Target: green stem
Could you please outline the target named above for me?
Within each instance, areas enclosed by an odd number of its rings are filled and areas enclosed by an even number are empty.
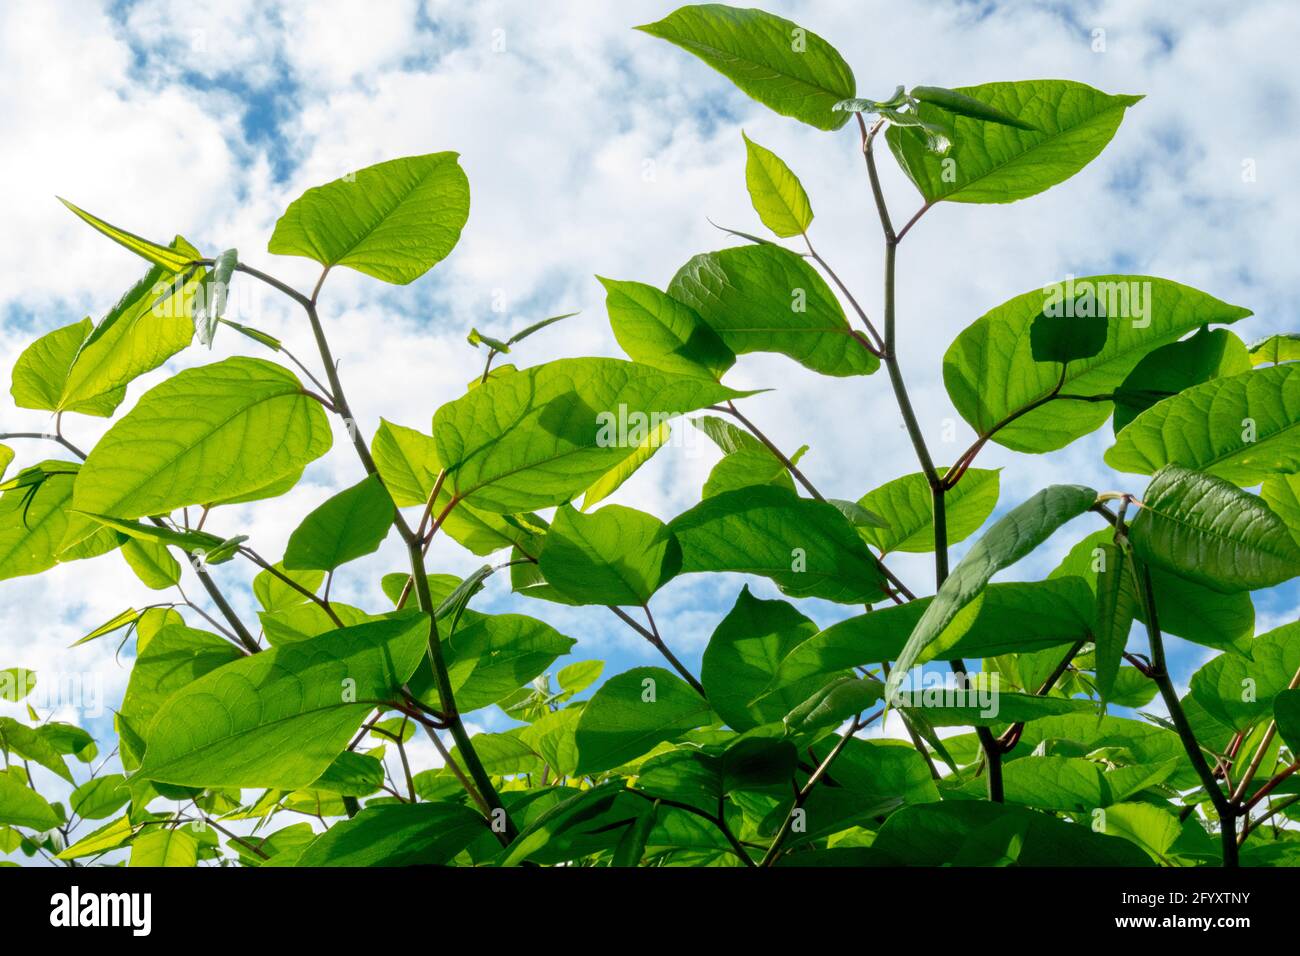
[[[1215,776],[1208,765],[1184,711],[1168,672],[1162,634],[1160,629],[1151,576],[1148,568],[1134,559],[1130,551],[1128,556],[1132,564],[1145,610],[1151,654],[1150,675],[1155,682],[1190,761],[1219,815],[1224,867],[1238,866],[1238,846],[1236,838],[1236,807],[1218,786]]]
[[[884,346],[882,360],[885,364],[901,415],[919,463],[932,491],[936,580],[936,592],[948,577],[948,567],[945,495],[947,489],[933,462],[912,405],[897,357],[896,338],[896,255],[900,237],[894,232],[874,159],[873,143],[879,124],[868,131],[859,113],[858,120],[862,136],[862,147],[885,241],[884,284]],[[990,800],[1001,803],[1003,796],[1001,764],[1002,752],[989,727],[975,727],[988,769],[988,791]],[[955,658],[950,664],[954,672],[966,682],[969,678],[964,662]],[[916,221],[918,214],[908,225]]]

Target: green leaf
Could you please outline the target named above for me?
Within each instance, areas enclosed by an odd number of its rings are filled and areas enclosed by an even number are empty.
[[[662,422],[658,429],[652,430],[631,454],[589,486],[585,491],[582,506],[584,511],[611,495],[662,447],[667,444],[671,435],[671,427],[668,422]]]
[[[1203,327],[1189,338],[1163,346],[1149,353],[1138,363],[1115,391],[1113,425],[1116,434],[1143,412],[1163,399],[1210,380],[1251,370],[1251,363],[1245,346],[1238,337],[1228,330]]]
[[[0,701],[15,703],[27,697],[35,687],[37,680],[35,672],[21,667],[0,669]]]
[[[270,481],[297,471],[329,450],[332,440],[329,424],[319,403],[306,396],[296,376],[278,365],[258,359],[235,357],[217,363],[183,371],[144,394],[134,408],[104,435],[83,464],[72,500],[76,510],[125,518],[165,514],[181,506],[198,505],[263,487]]]
[[[597,276],[606,291],[606,306],[616,340],[632,360],[675,373],[718,380],[735,362],[736,357],[719,336],[692,308],[652,286],[640,282],[612,280]]]
[[[777,236],[785,238],[803,234],[811,223],[813,216],[807,195],[797,177],[781,159],[772,152],[750,140],[742,131],[747,153],[746,172],[746,184],[755,210],[764,224]]]
[[[275,646],[306,640],[334,630],[339,626],[321,606],[313,602],[308,602],[272,612],[260,612],[259,616],[268,643]],[[349,627],[377,619],[358,608],[338,601],[330,601],[331,609],[344,626]]]
[[[772,484],[796,492],[793,479],[786,467],[767,447],[747,432],[722,419],[710,415],[690,419],[691,424],[709,436],[724,453],[724,457],[713,467],[703,488],[702,497],[708,498],[721,493],[755,485]]]
[[[746,94],[780,114],[828,131],[841,128],[849,116],[832,111],[837,102],[854,96],[856,89],[852,70],[835,49],[822,38],[785,19],[757,9],[741,9],[718,4],[684,6],[658,22],[636,28],[666,40],[695,55],[728,78]]]
[[[195,259],[200,257],[195,253],[191,256],[187,251],[161,245],[140,237],[114,226],[83,210],[58,196],[60,202],[81,219],[101,233],[148,261],[163,268],[171,274],[181,273]]]
[[[139,376],[160,366],[192,341],[194,329],[192,318],[194,296],[206,274],[206,270],[198,269],[175,275],[156,265],[120,299],[83,342],[68,372],[59,403],[59,410],[110,409],[123,400],[125,385]],[[197,251],[178,236],[173,245],[185,255],[197,257]],[[106,415],[108,411],[96,410],[93,414]]]
[[[1253,636],[1255,616],[1249,592],[1225,595],[1158,567],[1149,567],[1161,630],[1209,647],[1234,648]],[[1084,578],[1095,592],[1100,571],[1099,560],[1107,543],[1113,539],[1109,529],[1098,531],[1086,537],[1072,549],[1050,577],[1075,576]],[[1134,610],[1138,621],[1145,623],[1145,611],[1140,600]]]
[[[455,152],[442,152],[390,160],[366,168],[322,186],[311,188],[289,206],[276,225],[267,250],[274,254],[304,256],[328,267],[342,265],[389,283],[408,285],[448,255],[456,244],[469,213],[469,185]]]
[[[741,590],[733,607],[715,629],[704,652],[700,677],[711,704],[727,725],[740,732],[778,720],[818,689],[824,682],[820,676],[793,682],[777,682],[777,672],[783,660],[797,647],[817,633],[817,625],[785,601],[756,599],[746,585]]]
[[[916,86],[910,92],[910,96],[917,101],[934,105],[948,112],[978,120],[1033,131],[1037,129],[1034,125],[1000,110],[978,99],[947,88],[924,86]]]
[[[1071,177],[1097,156],[1115,134],[1126,108],[1140,101],[1140,96],[1108,95],[1083,84],[1064,80],[1029,80],[958,88],[951,91],[1035,128],[1025,129],[952,112],[953,103],[921,102],[916,115],[920,121],[951,123],[954,143],[946,158],[935,155],[908,129],[891,127],[886,138],[900,165],[928,202],[1006,203],[1032,196]]]
[[[859,534],[883,554],[896,551],[922,553],[934,551],[933,501],[930,487],[924,474],[915,473],[889,482],[859,499],[860,505],[877,514],[887,516],[888,526],[884,528],[868,526],[859,529]],[[964,473],[957,485],[944,495],[948,545],[962,541],[980,527],[996,507],[1000,491],[1000,470],[970,469]]]
[[[1136,592],[1132,573],[1125,550],[1112,544],[1103,546],[1096,586],[1096,676],[1098,693],[1103,701],[1110,700],[1119,671],[1130,630],[1141,601]]]
[[[202,287],[202,294],[194,311],[194,323],[195,331],[201,343],[211,348],[214,338],[217,326],[221,319],[227,301],[229,284],[238,261],[238,250],[231,248],[220,253],[214,261],[212,270]]]
[[[388,534],[394,520],[394,502],[379,477],[371,474],[357,484],[331,497],[307,516],[289,538],[283,562],[287,569],[299,571],[312,570],[333,571],[343,564],[376,551]]]
[[[1188,332],[1210,323],[1231,323],[1252,313],[1188,287],[1152,277],[1109,275],[1070,280],[1017,296],[978,319],[958,336],[944,356],[944,382],[956,409],[978,434],[1014,450],[1030,452],[1053,451],[1096,429],[1111,415],[1110,401],[1050,400],[1059,387],[1062,394],[1089,396],[1112,394],[1148,352],[1175,341]],[[1068,363],[1063,380],[1059,365],[1033,360],[1030,326],[1039,315],[1062,313],[1083,319],[1092,308],[1101,308],[1108,317],[1106,346],[1096,355]],[[1047,402],[1000,428],[995,427],[1014,414],[1034,404]],[[1088,308],[1074,308],[1080,302],[1094,303]]]
[[[1252,345],[1249,350],[1249,356],[1252,364],[1292,362],[1300,359],[1300,336],[1292,332],[1270,336]]]
[[[980,801],[956,800],[906,806],[889,817],[878,832],[872,847],[890,858],[895,865],[938,866],[951,862],[962,851],[964,844],[981,829],[1004,820],[1023,826],[1024,837],[1017,861],[1018,865],[1036,867],[1094,866],[1150,866],[1150,860],[1141,850],[1122,839],[1093,832],[1088,826],[1064,821],[1030,809]]]
[[[481,510],[507,514],[564,503],[626,459],[666,419],[743,394],[717,384],[614,359],[584,358],[555,361],[488,382],[438,410],[432,426],[440,460],[448,473],[446,486],[456,497]]]
[[[556,676],[557,683],[563,692],[570,696],[579,693],[598,679],[604,668],[604,662],[599,660],[577,661],[561,669]]]
[[[863,679],[847,675],[836,678],[789,712],[783,719],[789,733],[802,733],[828,726],[837,725],[844,720],[862,712],[882,698],[883,685],[879,680]]]
[[[453,634],[445,624],[439,628],[456,707],[463,712],[470,712],[501,700],[543,672],[560,656],[569,652],[575,642],[540,620],[517,614],[486,615],[466,610]],[[449,706],[439,700],[430,665],[425,660],[410,681],[412,692],[444,710]]]
[[[71,860],[86,856],[95,855],[124,846],[130,839],[134,829],[130,819],[123,816],[101,827],[77,841],[56,856],[61,860]]]
[[[781,487],[753,486],[712,496],[674,519],[668,526],[682,547],[682,573],[710,571],[733,571],[757,574],[773,579],[785,594],[795,597],[813,596],[843,603],[872,603],[884,596],[884,579],[861,538],[842,513],[831,504],[798,497]]]
[[[60,821],[54,810],[42,797],[23,782],[11,771],[0,771],[0,824],[27,828],[40,832],[51,830],[58,826]]]
[[[1105,463],[1120,471],[1152,474],[1169,463],[1218,476],[1239,485],[1251,486],[1274,474],[1291,474],[1300,468],[1300,365],[1284,364],[1232,376],[1216,378],[1190,388],[1147,409],[1117,436],[1116,444],[1105,453]]]
[[[523,828],[518,836],[496,861],[499,866],[508,867],[515,866],[545,849],[563,835],[584,825],[588,825],[606,814],[625,787],[620,781],[603,784],[575,793],[568,789],[557,790],[557,798],[568,792],[572,794],[551,805]]]
[[[307,603],[310,599],[269,571],[263,570],[254,577],[252,587],[254,594],[264,611],[275,612],[288,609]],[[293,571],[285,568],[281,562],[273,566],[283,575],[291,579],[310,592],[315,593],[324,580],[324,572],[319,570]]]
[[[1141,511],[1131,524],[1130,537],[1138,558],[1222,593],[1268,588],[1300,575],[1300,549],[1285,525],[1261,499],[1222,479],[1168,464],[1155,475],[1144,494]]]
[[[617,767],[642,755],[658,744],[713,721],[714,715],[708,703],[685,682],[662,668],[637,667],[610,678],[596,692],[584,709],[576,729],[578,757],[577,775],[587,775]]]
[[[384,764],[377,757],[345,750],[339,754],[326,770],[307,789],[360,797],[369,795],[380,789],[384,782]]]
[[[1273,476],[1263,482],[1260,494],[1274,514],[1283,520],[1290,530],[1294,539],[1300,544],[1300,475]]]
[[[81,321],[54,330],[39,338],[25,349],[14,363],[11,392],[17,407],[53,411],[63,410],[104,417],[109,416],[126,395],[123,389],[117,389],[61,408],[70,369],[80,349],[94,327],[89,317]]]
[[[306,787],[319,777],[343,749],[378,701],[395,698],[425,655],[429,621],[424,614],[410,612],[394,618],[338,630],[307,641],[285,645],[224,665],[192,682],[167,699],[145,732],[147,747],[140,772],[146,779],[189,786],[218,787],[265,787],[291,790]]]
[[[384,484],[396,505],[403,507],[426,504],[440,470],[434,439],[414,429],[390,423],[383,418],[371,442],[371,452]]]
[[[1191,697],[1213,717],[1233,730],[1243,731],[1274,716],[1277,697],[1288,689],[1292,678],[1300,666],[1300,623],[1293,622],[1256,637],[1250,645],[1251,660],[1235,655],[1219,655],[1205,664],[1192,676],[1190,684]],[[1284,712],[1290,704],[1289,699],[1282,704]]]
[[[211,671],[241,658],[242,652],[229,642],[211,633],[192,629],[180,624],[170,624],[163,627],[147,642],[139,646],[137,656],[118,715],[119,732],[123,723],[142,734],[169,696]],[[128,734],[121,733],[123,764],[128,771],[137,768],[142,753],[135,748]]]
[[[14,453],[7,445],[0,444],[0,478],[2,480],[9,464],[13,461]]]
[[[163,590],[176,585],[180,581],[181,569],[179,563],[168,550],[166,544],[131,539],[123,542],[121,550],[123,557],[139,579],[149,588],[155,590]]]
[[[773,352],[784,354],[811,370],[834,376],[869,374],[879,368],[879,361],[869,349],[865,338],[849,326],[840,303],[820,275],[800,256],[776,245],[750,245],[697,255],[679,269],[668,287],[668,295],[691,307],[734,353]]]
[[[1052,485],[1000,518],[970,549],[940,588],[934,600],[926,610],[899,656],[890,677],[887,697],[891,699],[906,673],[967,604],[973,600],[996,572],[1011,565],[1034,550],[1064,524],[1091,508],[1097,497],[1093,489],[1077,485]]]
[[[73,778],[62,755],[41,734],[38,729],[33,729],[9,717],[0,717],[0,752],[12,754],[41,765],[69,783],[73,783]]]
[[[199,845],[195,837],[181,827],[164,827],[141,834],[132,841],[129,867],[193,867],[197,865]]]
[[[483,818],[465,806],[448,803],[370,805],[352,819],[338,823],[317,838],[300,856],[295,865],[301,867],[353,867],[435,865],[447,864],[476,838],[488,832]]]
[[[550,585],[580,604],[615,605],[645,605],[653,594],[677,573],[681,566],[682,554],[679,544],[665,524],[653,515],[618,505],[608,505],[587,516],[568,506],[560,507],[545,538],[539,560],[540,570]]]
[[[83,819],[106,819],[112,816],[130,801],[131,795],[126,786],[126,777],[121,774],[106,774],[91,779],[75,789],[69,798],[72,812]]]
[[[1289,688],[1278,693],[1274,699],[1274,717],[1280,735],[1294,756],[1300,754],[1300,689]]]
[[[120,539],[114,532],[83,516],[73,513],[69,507],[79,466],[69,462],[48,460],[18,473],[14,480],[30,481],[34,484],[20,484],[0,494],[0,580],[43,572],[60,562],[103,554],[117,547]],[[72,542],[70,549],[64,542]]]

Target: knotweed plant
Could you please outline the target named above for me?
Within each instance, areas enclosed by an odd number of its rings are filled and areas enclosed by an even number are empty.
[[[1295,816],[1300,790],[1300,623],[1256,635],[1252,594],[1300,575],[1300,341],[1280,334],[1249,348],[1228,328],[1250,311],[1164,277],[1074,276],[1024,293],[972,320],[942,355],[943,384],[976,440],[951,461],[932,454],[900,371],[895,267],[906,238],[940,202],[1008,204],[1073,177],[1103,150],[1138,99],[1063,80],[1004,82],[960,89],[904,85],[881,101],[860,97],[849,64],[821,37],[769,13],[710,4],[684,7],[641,30],[697,56],[759,102],[863,154],[862,200],[878,215],[883,254],[879,301],[861,306],[814,244],[812,204],[795,173],[774,152],[744,138],[744,179],[759,222],[725,249],[694,255],[662,290],[635,277],[602,278],[612,332],[629,359],[578,357],[529,366],[518,358],[560,315],[500,340],[471,331],[483,371],[428,419],[362,433],[328,340],[327,276],[339,267],[402,286],[451,254],[469,214],[469,184],[452,151],[392,159],[305,192],[278,219],[267,250],[320,263],[314,288],[295,289],[238,254],[144,240],[68,203],[87,224],[146,259],[150,268],[98,322],[77,321],[33,341],[12,370],[13,403],[41,413],[47,430],[5,433],[0,451],[0,579],[120,552],[148,594],[85,638],[123,640],[133,669],[108,742],[41,714],[29,670],[0,671],[4,699],[28,702],[28,720],[0,717],[0,849],[80,864],[129,858],[132,865],[834,865],[1285,865],[1300,862]],[[880,403],[895,405],[916,454],[889,483],[863,494],[847,474],[823,491],[754,421],[727,373],[749,352],[777,352],[828,380],[880,373]],[[999,510],[999,471],[977,466],[990,442],[1026,455],[1056,451],[1102,427],[1115,432],[1104,462],[1126,477],[1116,490],[1057,484]],[[650,612],[656,593],[673,578],[710,572],[765,577],[789,599],[762,599],[742,585],[692,671]],[[663,659],[607,677],[573,640],[532,615],[477,610],[484,588],[617,616]],[[332,415],[365,477],[301,518],[282,555],[263,555],[255,526],[234,526],[231,504],[276,503],[332,445]],[[632,473],[674,453],[672,431],[704,435],[722,450],[696,505],[668,520],[607,500]],[[224,315],[229,283],[265,283],[302,313],[289,343]],[[330,598],[333,579],[395,534],[407,561],[378,582],[385,599],[362,609]],[[185,369],[127,401],[131,381],[216,334],[241,338],[244,354]],[[1042,581],[991,581],[1079,517],[1067,558]],[[463,580],[426,565],[431,543],[441,534],[486,561]],[[261,611],[242,618],[210,572],[245,573]],[[888,564],[898,552],[933,554],[933,580],[905,582]],[[1167,646],[1177,640],[1212,649],[1195,673],[1171,674]],[[886,197],[877,169],[888,151],[920,197]],[[845,605],[844,619],[822,630],[798,606],[810,597]],[[508,715],[510,730],[469,735],[465,720],[488,707]],[[78,447],[78,415],[114,419],[93,448]],[[422,732],[442,759],[416,767],[406,744]],[[63,792],[38,793],[33,767],[63,778]],[[978,534],[953,567],[949,547]]]

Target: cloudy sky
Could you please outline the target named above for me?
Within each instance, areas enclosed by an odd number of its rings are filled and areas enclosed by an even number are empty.
[[[811,237],[869,310],[878,313],[880,239],[854,131],[826,134],[766,111],[690,55],[629,28],[664,17],[673,6],[655,2],[445,2],[441,0],[229,0],[215,8],[172,0],[36,1],[0,4],[0,381],[29,340],[49,329],[104,312],[143,271],[142,264],[68,215],[56,194],[140,234],[164,241],[179,232],[208,254],[236,246],[244,260],[308,289],[318,267],[264,251],[276,218],[302,190],[386,158],[455,149],[471,181],[472,212],[458,249],[426,278],[400,289],[339,269],[328,281],[321,306],[351,399],[368,433],[381,417],[427,431],[434,409],[459,394],[481,359],[464,341],[471,325],[496,336],[561,310],[582,314],[528,343],[523,364],[574,355],[617,355],[595,274],[663,285],[688,257],[729,243],[705,218],[751,232],[759,228],[744,187],[742,130],[783,157],[803,180],[816,215]],[[965,325],[1006,299],[1067,275],[1117,271],[1173,278],[1256,312],[1236,329],[1248,341],[1297,326],[1294,173],[1300,138],[1293,52],[1300,39],[1300,8],[1287,0],[1237,2],[859,2],[761,3],[831,40],[854,68],[861,96],[885,97],[899,84],[963,85],[998,80],[1067,77],[1113,93],[1145,93],[1105,152],[1077,177],[1041,196],[1006,206],[941,205],[910,234],[900,260],[900,349],[919,415],[939,462],[950,461],[972,438],[964,423],[945,444],[945,423],[955,417],[939,378],[942,349]],[[776,390],[748,401],[749,415],[786,449],[809,443],[804,469],[826,493],[850,499],[916,468],[884,377],[825,380],[778,356],[746,356],[728,381]],[[111,639],[69,651],[71,641],[129,605],[152,601],[117,554],[0,584],[0,666],[96,675],[108,708],[119,700],[128,672]],[[979,463],[1003,468],[1003,510],[1055,480],[1140,492],[1143,480],[1104,468],[1110,426],[1056,454],[1032,459],[993,447]],[[228,509],[216,531],[249,534],[260,553],[277,556],[303,513],[362,474],[356,459],[340,443],[276,506]],[[575,656],[607,658],[612,670],[654,661],[652,650],[601,609],[566,610],[512,598],[499,578],[482,600],[484,608],[539,614],[579,641]],[[675,581],[654,602],[664,636],[693,666],[741,581],[716,575]],[[665,451],[615,498],[670,518],[695,501],[714,456],[699,447]],[[236,315],[311,354],[302,314],[251,283],[233,290]],[[339,600],[379,607],[378,577],[402,566],[395,535],[380,553],[351,566],[332,591]],[[1295,588],[1258,595],[1259,630],[1293,619],[1300,599]],[[1080,523],[1008,575],[1022,579],[1047,570],[1087,529]],[[921,202],[887,158],[883,176],[897,222]],[[218,573],[237,608],[253,619],[248,568],[227,564]],[[167,367],[168,372],[249,349],[226,334],[210,354],[195,345]],[[479,562],[447,541],[436,544],[430,569],[464,572]],[[5,395],[0,431],[42,429],[45,415],[14,409]],[[103,431],[102,421],[72,415],[64,430],[85,448]],[[1182,644],[1173,654],[1183,683],[1204,652]],[[905,580],[924,582],[929,558],[897,561]],[[132,384],[125,408],[166,374],[161,370]],[[809,609],[824,624],[846,612],[828,604]],[[29,441],[17,447],[22,462],[47,455]]]

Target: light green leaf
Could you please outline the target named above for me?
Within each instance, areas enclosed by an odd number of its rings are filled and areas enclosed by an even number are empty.
[[[1271,587],[1300,575],[1300,549],[1285,525],[1260,498],[1239,489],[1226,480],[1168,464],[1154,476],[1143,497],[1141,511],[1131,524],[1130,535],[1135,554],[1144,561],[1223,593]]]
[[[1253,485],[1274,474],[1289,474],[1300,470],[1300,365],[1285,364],[1214,379],[1190,388],[1147,409],[1117,436],[1116,444],[1105,453],[1105,463],[1120,471],[1151,474],[1170,463],[1218,476],[1241,486]]]
[[[234,357],[217,363],[183,371],[147,392],[133,409],[112,427],[91,452],[81,470],[72,503],[76,510],[127,518],[168,513],[178,507],[201,504],[264,487],[268,481],[294,473],[329,450],[332,439],[325,413],[316,401],[306,396],[297,378],[280,366],[256,358]]]
[[[56,856],[61,860],[70,860],[102,853],[125,846],[135,829],[128,817],[123,816],[101,827],[77,841]]]
[[[795,492],[794,481],[786,467],[768,448],[747,432],[721,419],[711,416],[701,416],[690,420],[691,424],[705,433],[723,450],[724,456],[711,470],[703,488],[702,497],[708,498],[721,493],[755,485],[771,484]]]
[[[289,538],[283,562],[286,568],[297,571],[312,570],[332,571],[346,563],[376,551],[388,534],[394,520],[394,504],[382,481],[376,475],[369,475],[359,483],[333,496],[309,514]]]
[[[42,797],[23,782],[11,771],[0,771],[0,824],[27,828],[40,832],[51,830],[58,826],[60,821],[54,810]]]
[[[384,782],[384,764],[377,757],[345,750],[337,756],[327,769],[307,789],[360,797],[370,795],[380,789]]]
[[[958,88],[952,91],[1035,128],[1023,129],[957,114],[936,103],[922,102],[916,114],[921,121],[951,123],[954,144],[946,157],[935,156],[910,129],[893,127],[887,131],[887,140],[900,165],[928,202],[1005,203],[1035,195],[1073,176],[1096,157],[1115,134],[1126,108],[1140,101],[1140,96],[1111,96],[1080,83],[1062,80],[1029,80]]]
[[[612,677],[599,688],[584,709],[576,730],[578,757],[577,775],[586,775],[610,769],[633,760],[658,744],[713,721],[715,717],[708,703],[685,682],[662,668],[638,667]]]
[[[252,587],[254,594],[264,611],[273,612],[284,610],[307,603],[310,599],[269,571],[263,570],[254,577]],[[302,587],[314,594],[324,580],[324,572],[318,570],[292,571],[285,568],[281,562],[273,566],[283,575],[298,583]]]
[[[267,249],[272,253],[308,257],[328,267],[343,265],[388,283],[407,284],[418,278],[449,254],[456,244],[469,213],[469,184],[454,152],[442,152],[391,160],[367,167],[331,183],[309,189],[291,204],[276,225]]]
[[[169,696],[206,674],[243,656],[240,649],[214,634],[189,628],[180,624],[169,624],[164,626],[146,642],[138,646],[138,653],[118,715],[119,731],[122,721],[142,734]],[[129,734],[123,733],[121,737],[123,764],[128,771],[138,767],[141,754],[134,746]]]
[[[742,131],[747,153],[746,172],[746,184],[755,210],[764,224],[779,237],[785,238],[803,234],[811,223],[813,216],[807,195],[797,177],[777,155],[750,140]]]
[[[1163,346],[1147,354],[1133,369],[1121,385],[1115,389],[1113,427],[1116,435],[1141,413],[1163,399],[1209,380],[1250,371],[1251,363],[1244,343],[1229,330],[1203,327],[1189,338]]]
[[[1053,451],[1096,429],[1112,414],[1110,401],[1048,400],[1060,386],[1060,394],[1088,396],[1112,394],[1147,353],[1209,323],[1231,323],[1252,313],[1176,282],[1148,277],[1111,275],[1069,280],[1015,297],[982,316],[961,333],[944,356],[944,379],[949,395],[960,414],[978,434],[1014,450],[1032,452]],[[1035,362],[1029,332],[1034,319],[1045,312],[1081,316],[1092,308],[1101,308],[1108,317],[1106,346],[1095,356],[1068,363],[1063,383],[1059,364]],[[994,433],[996,426],[1015,413],[1042,401],[1046,403],[1020,416]]]
[[[727,725],[740,732],[778,720],[820,688],[825,681],[818,675],[811,680],[779,681],[777,675],[783,660],[796,648],[817,633],[816,625],[787,602],[755,598],[746,585],[741,590],[734,605],[714,631],[704,652],[700,677],[711,704]]]
[[[784,716],[784,721],[789,733],[802,733],[837,724],[848,718],[860,713],[882,698],[884,686],[880,681],[845,675],[834,679]]]
[[[337,823],[313,842],[298,859],[295,865],[301,867],[350,867],[436,865],[447,864],[476,838],[488,832],[483,818],[465,806],[448,803],[379,805],[367,807],[353,819]]]
[[[1090,812],[1109,803],[1108,792],[1100,767],[1095,763],[1084,759],[1050,756],[1034,756],[1008,762],[1003,771],[1005,802],[1048,810],[1082,812]],[[980,788],[984,788],[984,781],[979,781]]]
[[[68,372],[59,403],[59,410],[108,409],[120,402],[126,385],[139,376],[160,366],[169,358],[190,344],[194,330],[192,318],[194,295],[207,273],[199,268],[176,275],[156,265],[134,286],[126,292],[83,342]],[[197,251],[178,236],[173,245],[182,255],[197,257]],[[103,415],[108,412],[98,410],[91,413]]]
[[[0,701],[15,703],[27,697],[35,687],[37,680],[35,672],[22,667],[0,668]]]
[[[143,833],[131,842],[130,867],[193,867],[197,865],[199,845],[197,839],[183,827],[163,827]]]
[[[45,739],[37,729],[29,727],[9,717],[0,717],[0,752],[14,755],[41,765],[69,783],[74,782],[71,774],[61,753]]]
[[[181,569],[179,563],[171,554],[165,544],[134,539],[130,539],[122,543],[122,555],[141,582],[152,590],[163,590],[176,585],[180,581]]]
[[[116,533],[83,516],[74,513],[68,508],[73,497],[74,479],[79,467],[76,463],[48,460],[18,473],[16,479],[45,477],[34,487],[21,485],[4,492],[0,497],[0,580],[43,572],[61,561],[92,557],[110,551],[118,546],[120,540]],[[67,541],[75,543],[70,548],[64,547]]]
[[[105,774],[89,780],[74,790],[70,798],[72,812],[83,819],[107,819],[113,815],[130,801],[131,795],[126,786],[126,777],[121,774]]]
[[[1264,481],[1261,487],[1260,495],[1275,515],[1282,519],[1291,531],[1293,537],[1300,543],[1300,475],[1288,475],[1286,476],[1274,476]]]
[[[338,626],[319,604],[311,602],[284,608],[273,612],[260,612],[259,617],[269,644],[276,646],[306,640],[335,630]],[[353,606],[332,600],[330,606],[336,617],[347,627],[378,619]]]
[[[195,331],[201,343],[211,348],[217,327],[221,319],[227,302],[229,285],[238,261],[238,251],[232,248],[221,252],[214,261],[211,272],[202,287],[202,292],[194,311],[194,321]]]
[[[773,579],[785,594],[795,597],[815,596],[842,603],[872,603],[884,595],[884,579],[861,538],[842,513],[831,504],[797,497],[781,487],[753,486],[712,496],[674,519],[668,526],[682,547],[682,573],[723,570],[757,574]]]
[[[94,327],[89,317],[81,321],[57,329],[42,336],[25,349],[14,364],[11,391],[17,407],[53,411],[60,411],[70,369],[79,351]],[[124,389],[116,389],[81,402],[68,405],[61,410],[105,417],[109,416],[126,395]]]
[[[425,655],[429,623],[425,615],[415,612],[324,634],[312,640],[281,646],[225,665],[192,682],[166,700],[144,733],[148,745],[139,774],[152,781],[204,787],[263,787],[292,790],[308,786],[327,769],[378,702],[395,697]]]
[[[12,449],[5,445],[0,444],[0,478],[2,480],[9,464],[13,461],[14,453]]]
[[[1252,345],[1249,350],[1250,360],[1253,365],[1288,362],[1300,360],[1300,335],[1293,333],[1285,333],[1270,336]]]
[[[735,362],[736,357],[719,336],[691,307],[650,285],[633,281],[618,281],[597,276],[606,291],[606,306],[616,340],[632,360],[675,373],[718,380]]]
[[[1061,526],[1091,508],[1097,497],[1093,489],[1077,485],[1052,485],[1001,517],[970,549],[940,588],[933,602],[926,610],[899,656],[890,677],[887,697],[891,698],[909,669],[921,658],[922,653],[945,629],[963,608],[973,600],[996,572],[1011,565],[1031,552]]]
[[[669,418],[743,394],[711,382],[612,359],[582,358],[553,361],[487,383],[437,410],[433,428],[439,459],[448,473],[446,487],[458,497],[477,509],[507,514],[564,503],[627,458],[653,430]]]
[[[189,251],[177,249],[174,245],[170,248],[140,237],[114,226],[83,210],[64,199],[57,197],[65,206],[76,215],[99,232],[150,262],[163,268],[171,274],[181,273],[195,259],[200,257],[195,253],[190,256]]]
[[[540,570],[549,584],[579,604],[618,605],[645,605],[653,594],[680,570],[682,558],[681,547],[665,524],[652,515],[619,505],[608,505],[586,516],[569,506],[560,507],[545,538],[539,561]]]
[[[855,96],[856,89],[852,70],[837,51],[821,37],[781,17],[760,10],[735,8],[720,4],[701,4],[682,7],[658,22],[636,28],[666,40],[695,55],[728,78],[746,94],[780,114],[794,118],[822,130],[837,130],[850,118],[832,109],[837,102]]]
[[[604,662],[599,660],[586,660],[570,664],[560,670],[556,676],[557,683],[564,693],[571,696],[579,693],[598,679],[604,668]]]
[[[585,511],[612,494],[661,448],[667,444],[671,435],[671,425],[665,421],[656,429],[651,431],[630,455],[598,479],[585,491],[581,510]]]
[[[381,418],[381,423],[372,440],[371,451],[380,475],[394,503],[402,507],[426,504],[440,470],[434,439],[414,429],[391,423]]]
[[[668,287],[668,294],[694,309],[734,353],[773,352],[784,354],[811,370],[834,376],[869,374],[879,368],[879,361],[869,349],[865,338],[850,327],[839,301],[818,273],[801,257],[776,245],[750,245],[697,255],[679,269]]]
[[[866,526],[859,529],[859,534],[883,554],[895,551],[922,553],[934,551],[933,502],[928,481],[922,473],[915,473],[889,482],[859,499],[859,504],[876,514],[884,516],[889,526],[885,528]],[[962,541],[980,527],[996,507],[1000,491],[1000,470],[972,469],[965,472],[956,486],[945,494],[945,509],[948,545]]]

